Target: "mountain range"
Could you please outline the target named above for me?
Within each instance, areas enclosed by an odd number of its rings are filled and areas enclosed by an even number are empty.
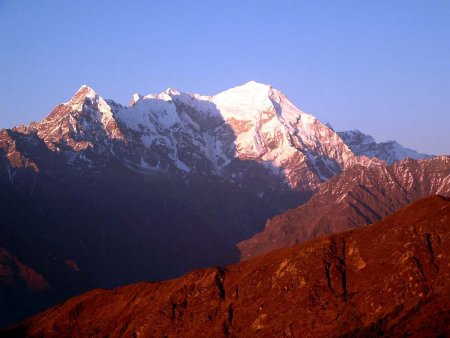
[[[112,287],[144,280],[158,280],[177,277],[193,269],[232,263],[267,250],[260,247],[274,248],[375,221],[412,201],[431,193],[448,194],[448,158],[422,155],[401,147],[374,143],[369,136],[360,137],[354,132],[337,133],[313,116],[301,111],[281,92],[271,86],[252,81],[213,96],[185,93],[170,88],[159,94],[133,95],[129,107],[100,97],[91,87],[83,85],[68,102],[58,105],[43,121],[0,131],[0,200],[3,206],[0,221],[0,325],[7,325],[69,297],[96,287]],[[292,236],[294,241],[286,240],[275,230],[273,245],[262,239],[269,230],[285,227],[263,225],[281,223],[287,209],[322,203],[332,216],[332,201],[337,196],[347,203],[346,190],[357,189],[363,204],[386,202],[384,192],[392,182],[381,178],[392,176],[395,202],[379,209],[360,207],[349,216],[342,211],[342,221],[328,225],[306,224],[306,235],[298,235],[302,226],[293,224],[283,237]],[[364,193],[347,182],[365,173],[374,177],[373,184],[381,192],[371,200]],[[338,194],[326,195],[339,181],[343,187]],[[403,159],[406,155],[414,158],[395,163],[393,167],[386,164]],[[407,181],[397,182],[400,176]],[[350,206],[343,210],[356,210]]]

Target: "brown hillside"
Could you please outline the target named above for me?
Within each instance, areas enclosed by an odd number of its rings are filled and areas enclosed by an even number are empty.
[[[178,279],[156,283],[145,282],[111,290],[95,290],[71,299],[4,332],[4,336],[54,337],[274,337],[401,336],[433,337],[450,333],[450,199],[434,196],[416,202],[375,224],[266,254],[236,265],[194,271]]]

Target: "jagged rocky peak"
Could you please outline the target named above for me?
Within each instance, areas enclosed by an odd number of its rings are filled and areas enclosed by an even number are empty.
[[[169,87],[163,92],[171,96],[173,95],[174,96],[181,95],[181,92],[178,90],[174,88],[170,87]]]
[[[96,114],[104,123],[106,119],[107,120],[112,119],[115,111],[121,108],[122,106],[111,100],[107,100],[97,94],[94,89],[86,85],[82,85],[69,102],[66,104],[76,111],[84,111],[92,114]],[[88,107],[85,107],[86,103]]]
[[[143,98],[144,97],[140,94],[138,93],[134,93],[136,94],[133,94],[131,99],[130,102],[130,106],[133,107],[137,102]]]
[[[107,100],[102,97],[96,93],[94,89],[84,84],[80,88],[74,95],[71,100],[63,104],[64,106],[68,107],[73,110],[71,111],[88,113],[96,115],[102,119],[111,119],[116,111],[122,108],[122,106],[112,100]]]
[[[43,141],[49,150],[56,151],[80,152],[91,149],[97,149],[101,152],[109,142],[113,139],[124,141],[124,136],[117,123],[115,117],[116,112],[122,108],[119,104],[101,97],[92,88],[87,85],[82,85],[69,101],[62,104],[57,105],[50,114],[41,121],[35,125],[36,136]],[[74,156],[66,154],[71,159]],[[80,158],[85,158],[83,154]]]
[[[353,129],[353,130],[338,132],[339,134],[346,143],[352,145],[358,145],[375,143],[375,141],[373,137],[369,135],[363,133],[358,129]]]
[[[94,99],[97,95],[93,88],[92,88],[85,84],[83,84],[74,95],[70,101],[69,102],[73,104],[74,103],[80,103],[84,102],[86,98]]]
[[[390,164],[406,158],[421,159],[432,157],[429,155],[420,153],[415,150],[407,148],[395,141],[389,141],[377,143],[373,137],[363,133],[357,129],[354,130],[338,132],[339,135],[351,150],[357,155],[362,156],[366,156],[371,158],[375,157],[385,161]]]
[[[53,122],[52,114],[56,112],[60,115],[66,115],[68,114],[75,118],[81,116],[80,113],[87,114],[96,115],[105,113],[109,113],[111,109],[107,101],[105,100],[94,91],[95,90],[84,83],[77,91],[69,101],[65,103],[63,103],[61,109],[56,108],[49,116]],[[49,119],[47,117],[44,121]]]

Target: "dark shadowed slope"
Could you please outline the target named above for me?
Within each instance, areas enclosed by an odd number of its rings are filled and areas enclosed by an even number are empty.
[[[450,195],[450,156],[441,156],[425,160],[417,160],[407,159],[390,166],[386,165],[368,168],[360,166],[356,166],[333,178],[322,185],[318,193],[314,195],[308,203],[274,217],[267,222],[264,230],[251,238],[238,244],[243,259],[271,251],[275,249],[300,243],[322,235],[326,235],[377,221],[406,205],[416,200],[433,194]]]
[[[450,332],[450,200],[438,195],[421,200],[370,226],[315,240],[305,244],[284,249],[228,267],[193,271],[182,278],[160,283],[141,283],[112,290],[95,290],[71,299],[12,328],[3,334],[10,337],[25,335],[29,337],[85,337],[89,336],[136,337],[325,337],[350,336],[354,337],[399,336],[411,336],[433,337]]]

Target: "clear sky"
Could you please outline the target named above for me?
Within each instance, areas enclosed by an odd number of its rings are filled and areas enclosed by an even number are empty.
[[[450,0],[307,1],[294,0],[290,1],[237,0],[217,1],[122,1],[0,0],[0,128],[43,119],[57,103],[67,101],[84,82],[94,88],[99,95],[127,105],[134,91],[144,94],[164,91],[167,87],[210,95],[251,80],[268,83],[281,90],[301,109],[316,116],[323,122],[330,122],[336,130],[357,129],[370,134],[378,141],[394,139],[406,146],[428,153],[450,154]]]

